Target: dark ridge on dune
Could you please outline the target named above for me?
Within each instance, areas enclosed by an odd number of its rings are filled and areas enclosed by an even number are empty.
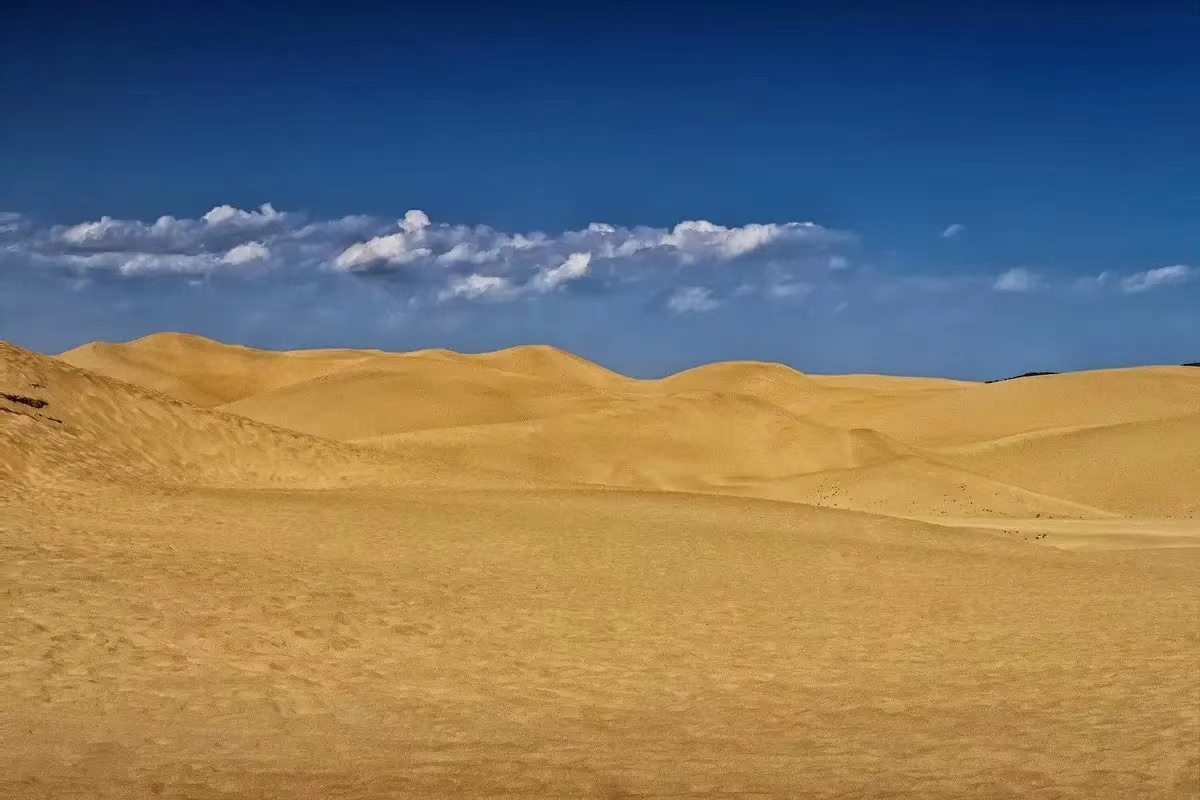
[[[1013,380],[1022,378],[1060,374],[1056,372],[1040,371],[1033,371],[1003,378],[986,381],[987,384],[996,383],[1009,380]]]
[[[1182,364],[1182,366],[1189,367],[1200,367],[1200,362],[1190,362]]]

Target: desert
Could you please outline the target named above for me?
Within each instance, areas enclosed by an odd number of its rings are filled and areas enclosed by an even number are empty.
[[[934,378],[807,374],[773,362],[716,362],[654,380],[630,378],[553,347],[532,345],[491,352],[255,349],[176,332],[119,343],[92,342],[52,357],[0,342],[0,566],[5,612],[0,620],[0,795],[13,798],[526,797],[1196,798],[1200,781],[1200,368],[1155,366],[1038,375],[991,383]]]

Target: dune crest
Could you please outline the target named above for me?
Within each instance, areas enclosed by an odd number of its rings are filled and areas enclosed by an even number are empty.
[[[266,351],[222,343],[192,334],[160,333],[122,344],[94,342],[62,353],[59,358],[71,365],[157,391],[197,405],[212,407],[332,372],[373,356],[370,351],[326,350],[282,352]]]

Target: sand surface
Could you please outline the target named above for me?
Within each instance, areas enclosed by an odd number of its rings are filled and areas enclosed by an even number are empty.
[[[394,798],[399,797],[1198,798],[1200,786],[1200,369],[1152,367],[1055,375],[988,384],[919,378],[805,375],[776,363],[710,364],[657,381],[632,380],[548,346],[478,355],[335,350],[271,353],[171,333],[122,344],[93,343],[54,358],[0,345],[0,798]]]

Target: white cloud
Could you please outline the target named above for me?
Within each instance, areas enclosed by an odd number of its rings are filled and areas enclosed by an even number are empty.
[[[105,287],[101,275],[184,282],[201,278],[204,286],[269,270],[285,271],[298,282],[343,287],[358,297],[397,308],[429,308],[439,303],[549,302],[550,296],[584,290],[622,295],[635,304],[655,303],[665,314],[707,313],[727,303],[771,304],[782,313],[792,304],[835,309],[842,303],[888,302],[914,295],[950,302],[988,287],[1006,293],[1077,293],[1081,299],[1132,295],[1198,278],[1198,268],[1178,264],[1134,273],[1113,271],[1082,279],[1041,273],[1023,265],[989,277],[967,270],[949,276],[890,271],[871,266],[870,258],[857,252],[853,235],[805,222],[781,222],[726,226],[696,219],[665,227],[623,226],[600,222],[561,232],[503,231],[484,225],[447,224],[413,208],[398,219],[364,215],[314,220],[299,212],[281,212],[268,203],[249,211],[222,204],[195,218],[165,215],[146,222],[107,217],[61,225],[36,224],[22,213],[0,212],[0,271],[24,267],[51,270],[82,287]]]
[[[1021,293],[1026,293],[1034,291],[1040,287],[1041,283],[1040,277],[1034,272],[1026,268],[1017,267],[1000,274],[993,284],[993,289],[1000,292]]]
[[[507,300],[515,297],[516,292],[510,281],[506,278],[498,276],[488,276],[477,274],[472,274],[452,280],[444,290],[439,293],[439,299],[446,300],[454,298],[500,300]]]
[[[431,223],[430,219],[422,210],[414,209],[406,212],[405,216],[399,223],[401,228],[407,233],[414,234],[428,227]]]
[[[198,254],[146,253],[133,254],[121,253],[96,254],[78,257],[85,260],[91,260],[90,264],[83,260],[79,265],[95,268],[114,267],[118,273],[125,276],[152,276],[159,275],[206,276],[219,271],[227,271],[266,261],[270,258],[270,250],[259,243],[252,242],[232,248],[225,254],[202,253]]]
[[[276,211],[269,203],[252,212],[225,205],[215,207],[198,219],[180,219],[167,215],[161,216],[152,223],[133,220],[116,219],[109,216],[68,226],[57,226],[41,234],[42,250],[60,249],[66,251],[104,253],[116,252],[170,254],[198,254],[219,249],[224,250],[243,242],[239,240],[269,232],[286,230],[292,221],[288,215]]]
[[[1071,285],[1074,290],[1080,292],[1094,292],[1102,290],[1112,282],[1112,273],[1108,271],[1104,271],[1096,275],[1080,277],[1074,280]]]
[[[1075,279],[1071,284],[1071,288],[1077,292],[1094,293],[1112,290],[1127,295],[1136,295],[1159,287],[1183,283],[1197,276],[1197,269],[1181,264],[1177,264],[1128,274],[1120,278],[1112,272],[1105,271],[1093,276],[1086,276]]]
[[[465,263],[480,264],[495,260],[498,250],[481,251],[469,242],[460,242],[444,253],[437,256],[437,261],[444,264]]]
[[[99,271],[110,271],[123,276],[184,275],[188,276],[207,275],[217,271],[228,270],[266,261],[271,257],[271,250],[261,242],[252,241],[233,246],[225,251],[173,252],[122,250],[87,248],[82,252],[76,250],[63,252],[44,247],[40,250],[36,247],[25,246],[16,250],[31,264],[64,267],[76,272]],[[89,232],[82,231],[77,234],[78,241],[88,241]],[[102,231],[97,235],[106,236],[105,230],[113,230],[112,226],[106,228],[90,229]],[[60,238],[63,231],[57,231]]]
[[[380,280],[395,272],[397,291],[419,301],[512,299],[547,295],[594,276],[597,287],[651,296],[702,281],[729,291],[739,284],[753,285],[764,296],[797,297],[807,291],[805,281],[826,279],[831,270],[848,274],[854,236],[807,222],[775,222],[725,226],[702,220],[686,220],[670,227],[622,226],[599,222],[559,233],[502,231],[485,225],[472,226],[437,222],[417,208],[395,221],[361,214],[316,221],[265,203],[252,211],[220,204],[197,218],[162,216],[150,222],[105,217],[76,224],[34,228],[16,214],[0,218],[8,231],[0,257],[73,272],[106,271],[125,276],[203,276],[262,268],[350,274],[370,273]],[[672,307],[696,312],[716,305],[715,288],[702,291],[693,286],[676,298]],[[683,277],[700,271],[705,276]]]
[[[954,223],[945,228],[941,234],[941,238],[950,239],[961,237],[967,232],[967,228],[965,225],[958,223]]]
[[[239,265],[268,260],[270,256],[270,250],[260,242],[249,242],[232,247],[223,257],[223,262],[232,265]]]
[[[712,310],[719,306],[720,302],[713,297],[711,290],[705,287],[683,287],[677,291],[669,298],[667,305],[670,310],[676,313],[700,313]]]
[[[74,244],[83,244],[94,241],[99,241],[121,225],[106,215],[97,221],[82,223],[68,228],[62,232],[61,236],[64,241]]]
[[[686,221],[678,224],[668,233],[659,237],[659,244],[674,248],[689,258],[698,258],[709,254],[724,258],[735,258],[777,241],[820,237],[827,232],[824,228],[808,223],[760,224],[752,223],[742,227],[729,228],[704,221]]]
[[[537,273],[529,284],[534,291],[544,292],[550,291],[567,282],[584,276],[588,270],[591,259],[590,253],[571,253],[563,264],[550,269],[545,269]]]
[[[15,234],[24,229],[28,224],[28,218],[21,213],[0,211],[0,236]]]
[[[807,283],[799,282],[785,281],[771,284],[767,288],[767,295],[772,298],[782,300],[799,300],[809,295],[813,291],[813,287]]]
[[[653,255],[683,263],[730,261],[770,246],[791,247],[793,252],[818,251],[848,242],[849,235],[806,222],[752,224],[731,228],[704,221],[684,221],[670,229],[642,227],[621,228],[604,223],[592,223],[583,229],[550,236],[540,232],[525,234],[507,234],[485,226],[471,227],[431,223],[424,213],[413,210],[400,222],[400,231],[349,246],[332,260],[338,269],[404,265],[428,256],[442,265],[506,263],[532,259],[540,269],[575,252],[589,252],[593,259],[613,261]],[[829,262],[835,269],[839,263],[834,257]],[[428,250],[422,255],[412,255],[418,250]]]
[[[413,232],[404,229],[397,233],[374,238],[364,242],[352,245],[336,256],[333,263],[335,268],[339,270],[348,271],[383,262],[392,265],[404,265],[431,255],[432,251],[424,247],[413,247],[409,237],[414,233],[418,233],[422,228],[415,228]]]
[[[573,253],[559,266],[538,270],[525,284],[516,284],[510,277],[475,273],[451,279],[447,285],[437,296],[440,301],[455,299],[480,300],[512,300],[523,294],[530,293],[543,294],[554,290],[571,281],[582,277],[587,274],[591,256],[587,253]]]
[[[1136,294],[1163,286],[1182,283],[1194,277],[1195,272],[1191,267],[1180,264],[1134,273],[1120,280],[1121,291],[1126,294]]]
[[[163,274],[186,275],[196,275],[209,273],[220,266],[219,260],[211,254],[190,255],[186,254],[135,254],[123,259],[118,267],[119,273],[126,276],[142,276]]]
[[[504,261],[519,257],[523,251],[531,251],[546,244],[546,237],[540,233],[529,236],[517,234],[511,236],[497,232],[483,226],[473,229],[457,226],[448,229],[440,236],[448,242],[457,241],[450,249],[436,257],[437,263],[450,265],[458,263],[484,264]]]
[[[340,218],[319,221],[306,224],[296,229],[292,235],[297,239],[315,239],[325,237],[339,238],[347,236],[359,239],[364,236],[370,236],[381,229],[379,219],[367,215],[348,215]]]
[[[225,226],[241,228],[260,228],[283,219],[285,215],[278,213],[270,203],[264,203],[255,211],[248,211],[225,205],[214,207],[201,218],[209,226]],[[160,222],[172,218],[160,218]]]

